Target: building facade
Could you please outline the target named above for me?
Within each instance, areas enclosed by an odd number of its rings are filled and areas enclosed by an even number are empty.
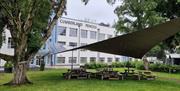
[[[59,19],[54,27],[54,28],[50,37],[47,41],[42,47],[37,54],[32,60],[30,64],[36,65],[40,65],[40,61],[44,61],[46,66],[70,67],[73,65],[74,67],[78,67],[87,63],[95,63],[93,62],[112,64],[110,63],[115,62],[126,61],[130,59],[127,57],[115,55],[104,53],[96,52],[88,50],[82,49],[79,50],[62,53],[58,53],[58,52],[74,48],[80,46],[82,46],[100,41],[110,38],[115,37],[115,29],[108,26],[102,24],[92,23],[85,21],[67,18],[63,17],[64,18]],[[1,48],[0,49],[0,53],[11,55],[14,55],[14,44],[12,40],[11,35],[9,30],[5,29],[3,33],[3,43]],[[3,66],[5,62],[2,58],[0,61],[0,66]]]
[[[2,34],[2,45],[0,49],[0,53],[10,55],[14,55],[14,42],[12,40],[11,35],[9,30],[5,29]],[[0,66],[4,66],[5,62],[3,59],[0,59]]]
[[[35,56],[35,60],[32,60],[31,64],[40,64],[40,60],[44,60],[46,64],[46,66],[51,66],[70,67],[71,67],[72,64],[75,67],[80,67],[78,66],[83,65],[86,63],[94,63],[92,62],[106,63],[111,64],[112,62],[116,62],[129,60],[129,58],[127,57],[115,55],[104,53],[96,52],[88,50],[82,49],[79,50],[62,53],[57,53],[57,52],[70,49],[80,46],[82,46],[100,41],[110,38],[115,37],[115,29],[107,26],[94,23],[73,19],[62,17],[64,18],[59,19],[55,26],[51,36],[47,41],[46,43],[41,49],[39,54],[42,54],[44,51],[43,55],[44,54],[48,54],[42,58],[44,59],[37,59]],[[58,51],[57,51],[58,49],[62,49]]]

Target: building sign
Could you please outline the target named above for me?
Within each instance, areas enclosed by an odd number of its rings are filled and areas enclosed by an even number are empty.
[[[84,26],[90,28],[97,29],[97,26],[91,24],[87,24],[74,21],[66,20],[61,19],[60,22],[60,23],[72,25],[80,26]]]

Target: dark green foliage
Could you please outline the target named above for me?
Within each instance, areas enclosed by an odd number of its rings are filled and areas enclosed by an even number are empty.
[[[32,18],[29,19],[33,22],[28,24],[29,25],[32,27],[30,27],[26,30],[28,38],[28,49],[27,47],[28,52],[35,52],[41,47],[42,43],[41,44],[42,39],[42,35],[45,33],[48,23],[48,21],[50,21],[51,8],[51,4],[50,0],[36,0],[33,4],[31,0],[19,0],[14,3],[16,1],[12,0],[2,0],[1,2],[0,0],[1,6],[5,5],[9,12],[12,13],[13,11],[13,17],[14,17],[18,16],[19,12],[21,12],[21,16],[20,18],[22,23],[25,23],[28,16],[29,13],[30,15],[30,7],[34,7],[31,9],[33,9],[31,13],[32,13]],[[16,31],[17,35],[18,33],[19,32],[23,30],[18,30],[16,25],[11,25],[8,20],[9,19],[11,18],[7,12],[0,8],[0,42],[1,40],[0,45],[2,44],[2,33],[3,29],[7,24],[7,28],[11,31]],[[13,38],[13,40],[16,42],[14,43],[18,42],[17,40]],[[23,26],[24,26],[24,24],[20,25]],[[31,31],[32,32],[27,32],[27,31]],[[6,5],[7,3],[9,5]],[[32,24],[32,26],[30,25]]]
[[[28,36],[28,52],[32,53],[35,52],[40,49],[41,45],[42,45],[41,40],[42,42],[42,34],[46,33],[46,28],[48,24],[48,20],[50,19],[50,10],[51,12],[50,7],[51,9],[50,4],[51,3],[47,0],[43,0],[44,3],[40,3],[37,8],[39,12],[35,12],[35,16],[33,20],[32,31],[32,32],[28,34],[29,38]]]
[[[112,67],[117,68],[124,67],[124,64],[121,62],[113,62],[112,65]]]
[[[129,33],[135,31],[145,29],[143,28],[151,27],[158,24],[164,20],[163,18],[158,16],[157,12],[154,11],[155,7],[156,9],[157,3],[153,0],[123,0],[123,4],[118,7],[115,9],[115,13],[117,14],[119,20],[118,21],[116,25],[116,29],[119,30],[116,32],[120,32]]]
[[[143,61],[138,61],[140,62],[136,62],[135,67],[137,69],[142,70],[146,69],[144,67]]]
[[[32,53],[37,50],[40,49],[41,45],[41,33],[38,31],[37,31],[30,33],[28,36],[28,52],[31,53]]]
[[[160,15],[160,16],[170,19],[174,19],[178,17],[180,17],[180,1],[178,0],[156,0],[157,4],[157,8],[156,6],[155,11],[159,13]],[[164,41],[163,40],[163,44],[166,46],[166,50],[167,50],[171,53],[173,53],[177,51],[175,50],[178,45],[179,47],[180,39],[180,35],[179,33],[171,37]]]
[[[129,64],[130,68],[135,68],[139,70],[143,70],[145,69],[144,66],[143,61],[130,61],[128,62],[113,62],[113,63],[108,65],[103,63],[93,63],[85,64],[85,67],[88,69],[93,69],[102,68],[110,66],[114,68],[121,68],[128,67]],[[150,63],[149,68],[151,71],[161,72],[165,72],[169,73],[167,72],[175,73],[180,72],[180,66],[178,65],[174,65],[172,66],[164,64],[157,63],[155,64],[151,64]]]
[[[85,64],[85,67],[89,69],[94,69],[107,67],[108,65],[104,63],[88,63],[90,64]]]
[[[3,29],[5,26],[6,23],[7,25],[7,20],[3,13],[1,7],[0,9],[0,48],[1,48],[3,40],[1,39],[3,39],[2,36]]]
[[[157,3],[155,0],[122,0],[123,2],[124,3],[115,9],[115,13],[117,14],[119,20],[118,21],[115,25],[117,32],[128,33],[130,33],[136,31],[142,30],[148,27],[152,27],[160,23],[165,22],[166,18],[159,16],[159,12],[158,14],[155,10],[158,4]],[[155,46],[149,53],[146,54],[149,56],[157,56],[160,51],[161,53],[162,48],[159,48],[159,46]]]
[[[180,66],[178,65],[174,65],[172,66],[164,64],[150,64],[150,67],[149,67],[151,71],[164,72],[170,72],[175,73],[180,72]]]
[[[11,61],[7,61],[4,65],[4,68],[12,68],[13,66],[13,65]]]
[[[12,73],[13,67],[13,65],[11,61],[7,61],[4,66],[4,72],[8,73]]]

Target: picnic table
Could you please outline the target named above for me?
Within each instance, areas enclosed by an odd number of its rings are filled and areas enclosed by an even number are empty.
[[[138,73],[134,72],[136,71],[132,69],[131,70],[129,69],[127,70],[126,68],[124,72],[121,72],[121,73],[124,77],[126,79],[132,79],[141,80],[142,76]]]
[[[120,75],[118,71],[113,71],[113,69],[111,68],[105,68],[102,70],[97,72],[96,74],[96,78],[100,78],[101,80],[108,79],[112,79],[123,80],[124,78],[121,73]]]
[[[68,70],[68,72],[64,73],[63,72],[63,77],[66,79],[70,79],[74,78],[79,79],[89,79],[90,78],[90,74],[92,73],[85,71],[87,70],[83,69],[79,68],[81,69],[76,69]]]

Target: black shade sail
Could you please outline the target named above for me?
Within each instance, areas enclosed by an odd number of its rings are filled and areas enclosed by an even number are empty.
[[[162,24],[160,24],[154,27],[143,29],[145,30],[139,31],[138,31],[131,33],[119,36],[113,38],[98,42],[94,43],[84,46],[78,47],[73,49],[67,50],[60,52],[59,53],[76,50],[79,49],[87,49],[89,50],[101,52],[113,54],[127,56],[137,58],[142,58],[149,50],[162,41],[174,35],[179,32],[180,32],[180,18],[178,18],[173,20],[172,20]]]

